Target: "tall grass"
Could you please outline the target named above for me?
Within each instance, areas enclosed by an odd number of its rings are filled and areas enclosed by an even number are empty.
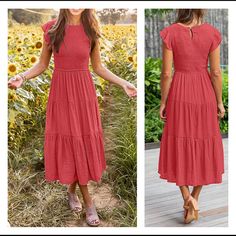
[[[108,173],[108,177],[113,188],[114,193],[122,200],[124,207],[118,209],[114,212],[117,217],[120,218],[120,222],[122,226],[136,226],[136,205],[137,183],[137,171],[136,148],[136,101],[127,98],[127,96],[119,89],[114,86],[111,86],[111,90],[113,95],[112,99],[108,100],[110,110],[106,109],[106,114],[104,114],[104,118],[107,128],[105,126],[105,135],[109,140],[109,144],[106,148],[108,155],[108,160],[107,160],[109,168]]]

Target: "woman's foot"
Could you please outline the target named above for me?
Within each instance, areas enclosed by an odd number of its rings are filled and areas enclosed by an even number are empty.
[[[199,209],[198,208],[198,204],[195,198],[194,198],[190,195],[186,200],[184,206],[185,212],[184,223],[187,224],[191,223],[193,221],[197,221],[198,219],[198,213]]]
[[[68,191],[68,193],[67,191],[69,205],[71,210],[76,212],[78,213],[82,211],[82,205],[79,199],[77,194],[76,193],[72,193]]]
[[[95,227],[100,225],[100,221],[97,213],[96,208],[94,203],[93,202],[90,206],[86,206],[86,221],[89,226]]]

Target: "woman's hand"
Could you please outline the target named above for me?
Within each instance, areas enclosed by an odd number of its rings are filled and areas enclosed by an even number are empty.
[[[219,118],[223,118],[225,114],[225,109],[223,103],[219,103],[221,104],[218,104],[217,108],[218,106],[218,116]]]
[[[22,86],[22,85],[24,81],[22,77],[23,76],[17,75],[15,76],[8,81],[8,87],[11,89],[16,89]]]
[[[160,108],[159,113],[161,120],[166,121],[166,105],[165,104],[161,104]]]
[[[126,93],[129,97],[133,97],[137,96],[137,90],[135,86],[131,83],[127,81],[125,81],[122,85],[122,87]]]

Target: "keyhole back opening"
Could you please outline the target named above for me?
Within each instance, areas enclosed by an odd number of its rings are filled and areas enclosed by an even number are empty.
[[[190,38],[193,39],[193,33],[192,28],[189,28]]]

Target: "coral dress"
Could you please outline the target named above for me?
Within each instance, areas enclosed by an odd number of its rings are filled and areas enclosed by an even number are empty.
[[[165,179],[169,182],[174,182],[177,186],[189,185],[191,186],[204,185],[222,182],[222,175],[224,172],[224,158],[222,141],[217,114],[217,103],[215,95],[208,70],[208,60],[209,54],[217,48],[221,41],[221,35],[217,29],[207,23],[197,26],[191,28],[175,23],[163,29],[160,33],[161,38],[168,49],[173,51],[174,73],[168,96],[166,107],[166,114],[167,120],[165,124],[161,140],[158,172],[161,178]]]
[[[53,50],[54,66],[46,112],[46,122],[44,148],[45,170],[45,176],[47,181],[59,180],[61,184],[70,184],[76,181],[85,186],[89,180],[98,181],[101,179],[102,173],[106,166],[104,155],[104,150],[103,135],[95,87],[88,67],[90,54],[90,41],[85,32],[82,24],[79,25],[66,25],[64,40],[58,53]],[[47,31],[56,23],[55,19],[41,26],[44,32],[44,39],[47,44],[51,42]]]

